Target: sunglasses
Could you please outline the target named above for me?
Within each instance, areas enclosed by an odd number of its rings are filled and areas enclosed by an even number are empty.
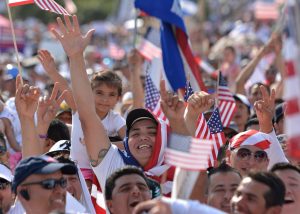
[[[249,161],[251,157],[252,156],[253,156],[255,161],[260,162],[262,162],[269,158],[268,157],[267,153],[264,151],[259,151],[253,152],[250,150],[246,148],[240,148],[237,152],[237,156],[239,160],[245,161]]]
[[[49,179],[37,182],[34,182],[22,184],[22,186],[33,185],[40,185],[45,189],[49,190],[53,190],[57,185],[60,185],[61,188],[66,188],[67,186],[67,180],[64,178],[60,178],[62,179]]]
[[[9,182],[0,182],[0,190],[4,190],[11,184]]]

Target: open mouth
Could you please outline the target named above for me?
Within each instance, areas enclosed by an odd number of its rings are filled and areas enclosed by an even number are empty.
[[[132,203],[129,205],[134,208],[139,202],[137,201]]]
[[[295,203],[294,202],[294,200],[290,199],[285,199],[284,203],[287,204]]]

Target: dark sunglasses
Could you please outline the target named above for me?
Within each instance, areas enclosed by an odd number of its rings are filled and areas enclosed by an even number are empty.
[[[0,182],[0,190],[5,190],[10,184],[10,182],[6,181],[8,182]]]
[[[250,160],[250,159],[252,155],[254,156],[254,160],[258,162],[261,162],[267,159],[268,157],[267,153],[264,151],[259,151],[253,152],[250,150],[246,148],[240,148],[237,152],[237,157],[241,160],[246,161]]]
[[[64,178],[60,178],[62,179],[49,179],[37,182],[34,182],[22,184],[22,186],[33,185],[40,185],[45,189],[50,190],[54,189],[57,185],[60,185],[61,188],[66,188],[67,186],[67,180]]]

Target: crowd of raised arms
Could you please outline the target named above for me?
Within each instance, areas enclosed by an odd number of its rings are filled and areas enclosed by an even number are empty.
[[[1,60],[0,96],[0,213],[20,213],[35,214],[58,213],[104,213],[119,214],[198,213],[217,214],[221,213],[244,214],[300,214],[300,173],[299,162],[289,156],[284,125],[286,104],[282,97],[285,68],[283,56],[283,35],[272,33],[263,45],[249,47],[247,63],[237,60],[238,54],[235,46],[224,46],[222,59],[219,68],[226,81],[237,105],[231,122],[223,128],[227,142],[219,148],[218,157],[210,167],[202,170],[197,175],[193,184],[188,181],[183,182],[177,189],[183,191],[190,189],[188,196],[171,197],[176,189],[173,184],[181,172],[165,162],[165,152],[171,136],[178,136],[182,139],[196,137],[199,119],[202,115],[208,120],[217,102],[215,85],[217,81],[216,72],[210,73],[202,72],[202,79],[209,92],[195,91],[184,101],[182,92],[176,93],[169,91],[166,81],[161,80],[159,85],[160,107],[166,119],[162,120],[154,113],[145,107],[145,87],[147,83],[145,79],[145,60],[137,49],[132,49],[119,63],[118,68],[110,69],[102,62],[91,44],[95,41],[95,30],[91,29],[83,34],[77,19],[77,15],[57,18],[57,27],[50,30],[57,44],[61,45],[68,59],[63,72],[55,61],[56,57],[45,49],[37,49],[38,62],[33,65],[22,65],[31,72],[19,72],[17,67],[7,60]],[[263,82],[248,81],[257,68],[263,71]],[[191,33],[191,40],[195,40],[195,34]],[[206,41],[203,35],[202,47]],[[187,140],[178,143],[186,144]],[[267,62],[268,66],[261,66]]]

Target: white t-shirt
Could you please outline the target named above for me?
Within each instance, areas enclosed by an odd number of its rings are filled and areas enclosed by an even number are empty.
[[[20,120],[19,120],[17,112],[13,109],[12,109],[7,106],[6,105],[1,113],[0,111],[0,118],[5,118],[9,119],[13,128],[14,135],[16,140],[19,145],[22,145],[22,140],[21,127]],[[15,151],[10,147],[9,143],[7,143],[8,149],[11,154],[15,153]]]
[[[73,113],[72,122],[71,143],[71,158],[76,161],[80,168],[91,169],[89,157],[86,148],[82,129],[80,121],[78,112],[77,111],[74,115]],[[118,136],[118,130],[124,126],[126,125],[126,123],[123,117],[117,113],[110,111],[107,115],[102,121],[102,123],[105,129],[107,134],[109,137],[114,136]]]
[[[92,168],[100,184],[102,190],[104,193],[106,179],[115,171],[118,169],[123,167],[126,166],[118,150],[117,146],[116,146],[112,144],[104,158],[98,166]]]

